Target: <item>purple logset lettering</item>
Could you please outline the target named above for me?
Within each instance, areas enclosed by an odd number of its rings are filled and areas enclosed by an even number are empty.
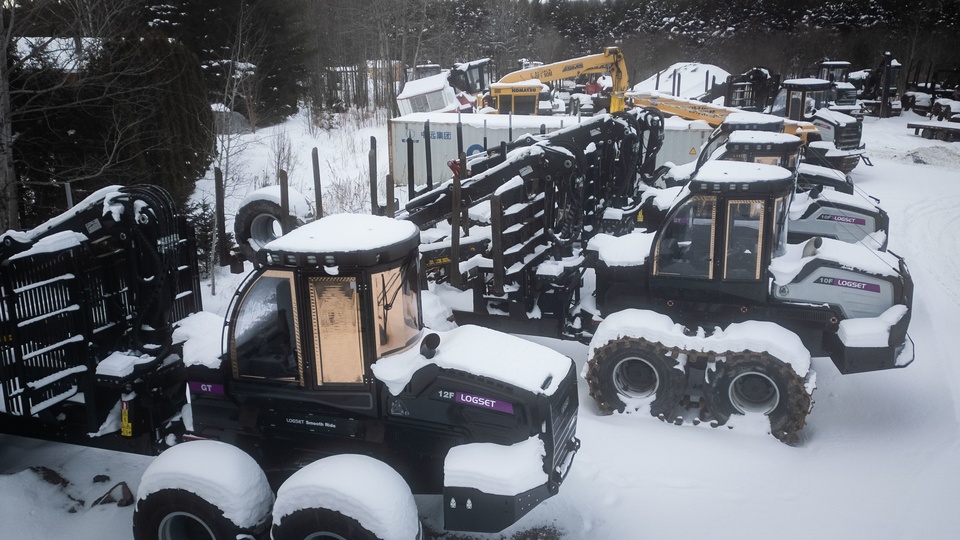
[[[841,287],[862,290],[877,293],[881,292],[881,288],[879,284],[863,282],[841,278],[820,277],[814,282],[816,283],[837,286]]]
[[[456,392],[455,399],[456,402],[506,413],[513,414],[514,411],[511,403],[480,396],[469,394],[462,392]]]
[[[224,386],[220,384],[191,381],[188,383],[191,393],[204,393],[221,395],[225,394]]]
[[[823,214],[818,217],[819,220],[824,220],[842,223],[845,223],[857,225],[866,225],[866,219],[854,217],[839,215]]]

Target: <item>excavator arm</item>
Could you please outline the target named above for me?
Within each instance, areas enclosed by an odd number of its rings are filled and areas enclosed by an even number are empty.
[[[627,70],[622,52],[616,47],[607,47],[603,53],[576,58],[511,72],[503,77],[496,83],[491,85],[491,93],[497,101],[517,95],[536,95],[540,93],[541,84],[566,79],[570,79],[584,74],[603,73],[610,73],[613,80],[610,109],[611,113],[624,111],[624,95],[629,85]]]

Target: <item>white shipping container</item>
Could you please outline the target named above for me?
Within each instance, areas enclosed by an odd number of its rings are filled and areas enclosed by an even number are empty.
[[[548,133],[579,123],[579,118],[568,116],[516,116],[489,114],[415,113],[388,120],[389,153],[389,170],[396,185],[407,186],[408,165],[407,152],[407,140],[413,140],[414,176],[418,187],[425,186],[427,176],[424,126],[426,121],[430,121],[429,128],[432,180],[435,186],[453,177],[447,162],[457,159],[457,121],[462,122],[463,149],[468,156],[485,151],[484,144],[485,137],[487,147],[495,147],[528,134]],[[660,166],[668,161],[678,164],[686,163],[697,159],[701,147],[713,130],[703,121],[692,122],[676,118],[668,118],[665,124],[664,144],[656,159],[656,165]]]

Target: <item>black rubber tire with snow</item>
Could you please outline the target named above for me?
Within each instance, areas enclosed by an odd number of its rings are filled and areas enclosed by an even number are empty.
[[[256,252],[270,241],[278,237],[279,225],[281,221],[281,212],[279,204],[263,199],[256,199],[246,204],[239,209],[235,217],[234,226],[235,240],[240,247],[250,247]],[[290,216],[297,228],[305,223],[299,218]]]
[[[614,411],[631,412],[625,400],[654,398],[649,402],[650,415],[655,416],[668,415],[683,397],[686,387],[686,373],[678,368],[677,353],[659,343],[652,343],[641,338],[620,338],[600,347],[588,362],[587,377],[590,393],[602,414],[610,414]]]
[[[799,431],[804,427],[807,415],[812,407],[811,395],[806,390],[804,377],[800,376],[791,366],[766,353],[745,352],[731,355],[724,360],[717,362],[715,371],[708,374],[704,390],[704,397],[709,410],[718,424],[725,425],[733,414],[745,414],[747,409],[753,408],[769,417],[771,434],[782,442],[792,445],[797,443]],[[776,396],[762,397],[775,390]],[[753,388],[744,390],[744,386]]]
[[[272,540],[304,540],[308,538],[312,540],[338,540],[379,540],[379,538],[361,525],[358,521],[333,510],[317,508],[307,508],[298,510],[286,516],[278,523],[273,524],[271,534]]]
[[[243,531],[224,516],[222,511],[199,496],[181,489],[162,489],[137,502],[133,519],[133,535],[135,540],[235,540]]]

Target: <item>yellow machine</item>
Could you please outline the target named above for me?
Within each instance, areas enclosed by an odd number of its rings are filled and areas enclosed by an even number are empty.
[[[601,53],[515,71],[504,76],[498,82],[491,84],[491,95],[495,107],[501,113],[525,114],[530,115],[537,114],[539,99],[543,83],[574,78],[583,74],[610,73],[613,79],[613,87],[610,98],[609,112],[618,112],[624,110],[624,96],[629,82],[624,58],[618,47],[608,47]]]
[[[630,93],[628,97],[632,98],[634,106],[641,107],[654,107],[665,113],[675,115],[688,120],[703,120],[713,127],[719,126],[728,115],[735,112],[741,112],[740,109],[728,107],[662,94],[658,92],[644,91]],[[808,134],[818,133],[818,129],[813,123],[805,121],[797,121],[784,118],[784,133],[795,135],[800,137],[806,145]]]

